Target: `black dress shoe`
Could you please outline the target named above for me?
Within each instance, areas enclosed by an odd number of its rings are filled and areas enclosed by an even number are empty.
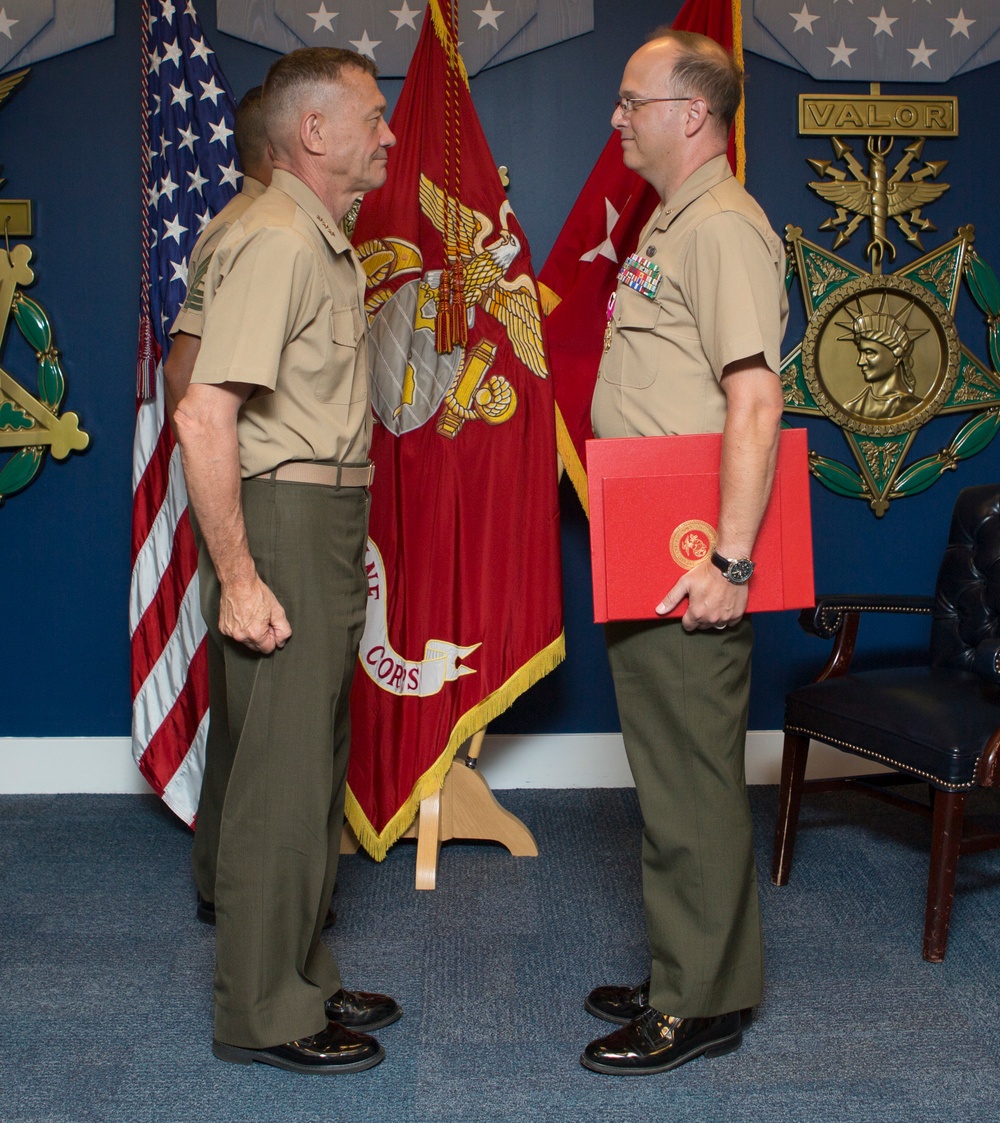
[[[364,992],[352,992],[342,989],[327,999],[325,1005],[326,1015],[331,1022],[355,1030],[373,1030],[383,1028],[397,1021],[402,1015],[402,1011],[397,1002],[387,995]]]
[[[589,993],[584,1002],[585,1010],[599,1019],[618,1024],[627,1024],[641,1015],[649,1007],[650,978],[646,977],[645,981],[634,987],[618,986],[604,986],[596,988]]]
[[[384,1050],[376,1039],[366,1034],[356,1033],[342,1026],[331,1023],[327,1028],[312,1036],[271,1047],[257,1049],[232,1046],[217,1040],[213,1041],[213,1053],[218,1059],[239,1064],[263,1063],[294,1072],[321,1075],[355,1072],[374,1067],[384,1059]]]
[[[216,921],[215,903],[207,900],[198,892],[196,906],[196,916],[198,920],[210,925],[215,925]],[[338,914],[330,907],[328,910],[323,926],[324,931],[334,925]]]
[[[742,1038],[741,1013],[737,1011],[715,1017],[675,1018],[648,1007],[639,1017],[606,1037],[590,1042],[581,1057],[581,1064],[596,1072],[622,1075],[666,1072],[702,1055],[713,1057],[734,1051],[740,1046]]]

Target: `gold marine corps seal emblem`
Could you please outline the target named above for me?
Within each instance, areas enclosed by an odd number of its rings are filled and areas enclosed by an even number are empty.
[[[716,530],[709,524],[701,520],[687,520],[678,525],[672,532],[669,544],[670,555],[676,564],[686,570],[692,569],[703,561],[714,549],[716,541]]]

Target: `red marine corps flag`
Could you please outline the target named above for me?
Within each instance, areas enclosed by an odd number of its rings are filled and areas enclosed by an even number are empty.
[[[367,568],[369,587],[367,620],[352,697],[352,742],[346,815],[363,847],[378,860],[409,826],[422,799],[439,788],[458,747],[564,657],[562,622],[553,400],[543,341],[538,295],[525,236],[508,202],[474,109],[457,43],[454,11],[429,0],[419,43],[390,125],[398,138],[385,187],[365,198],[352,237],[368,277],[375,464]]]
[[[616,131],[608,141],[539,274],[543,305],[547,313],[546,328],[557,407],[557,444],[564,466],[586,511],[585,441],[593,436],[590,421],[590,407],[602,350],[607,306],[622,262],[636,248],[638,237],[659,201],[654,189],[623,164],[619,137]],[[687,0],[671,26],[676,30],[694,31],[712,37],[742,62],[740,0]],[[744,153],[742,106],[730,139],[729,162],[742,180]]]

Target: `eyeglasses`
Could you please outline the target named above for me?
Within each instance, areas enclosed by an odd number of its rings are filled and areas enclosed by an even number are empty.
[[[619,97],[615,98],[614,103],[615,109],[621,111],[623,115],[627,117],[631,115],[635,109],[645,104],[653,102],[668,102],[692,100],[691,96],[685,97],[655,98],[639,98]]]

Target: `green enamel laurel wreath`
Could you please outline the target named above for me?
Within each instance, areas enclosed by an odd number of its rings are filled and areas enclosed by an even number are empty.
[[[65,392],[65,381],[58,352],[53,345],[52,328],[46,312],[37,302],[19,291],[15,291],[11,307],[14,320],[23,337],[36,354],[37,402],[55,417]],[[26,445],[13,454],[0,470],[0,501],[27,486],[41,468],[46,446],[52,443],[49,438],[42,443]],[[5,397],[0,400],[0,448],[3,444],[3,433],[14,431],[26,434],[35,429],[47,429],[21,404]]]

